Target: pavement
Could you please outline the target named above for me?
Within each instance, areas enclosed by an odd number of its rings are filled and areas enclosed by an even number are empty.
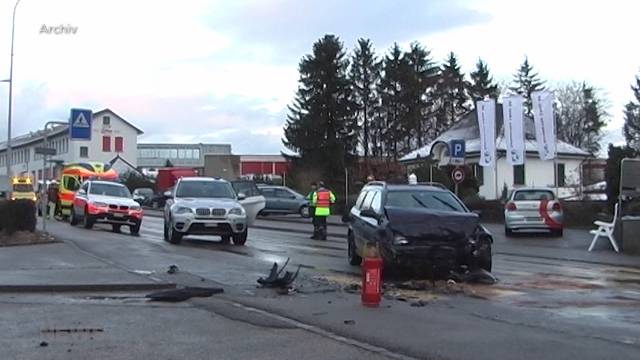
[[[309,221],[258,220],[245,247],[228,246],[202,237],[186,238],[179,247],[162,241],[162,219],[147,217],[139,237],[113,233],[100,226],[90,231],[58,222],[48,224],[48,230],[66,243],[0,249],[0,285],[42,285],[41,292],[0,292],[0,326],[8,330],[0,341],[4,359],[122,358],[159,359],[207,359],[216,353],[216,358],[341,359],[376,358],[465,359],[600,359],[604,358],[637,359],[640,355],[640,325],[636,315],[640,302],[640,258],[612,253],[604,244],[590,254],[582,245],[583,230],[569,230],[562,239],[535,237],[504,238],[496,232],[494,273],[501,281],[496,285],[462,285],[459,293],[445,287],[438,291],[406,292],[385,298],[378,309],[361,307],[358,294],[346,291],[343,285],[360,282],[359,269],[346,264],[344,237],[330,236],[327,242],[309,240],[304,231]],[[150,290],[90,288],[95,285],[221,286],[226,293],[175,304],[150,303],[143,298]],[[282,296],[269,289],[257,289],[255,279],[265,275],[273,261],[281,263],[291,257],[290,267],[303,266],[295,295]],[[72,291],[44,290],[49,285],[80,285]],[[175,274],[165,273],[170,264],[177,264],[180,270]],[[52,336],[50,329],[79,330],[72,334],[55,332]],[[331,223],[336,234],[342,234],[345,228]],[[421,298],[421,306],[410,306]],[[49,346],[38,346],[44,340]]]

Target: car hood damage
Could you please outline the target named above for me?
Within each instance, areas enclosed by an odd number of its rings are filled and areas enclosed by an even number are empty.
[[[411,239],[417,242],[415,246],[422,242],[455,242],[466,241],[474,236],[479,228],[479,219],[477,215],[472,213],[450,212],[437,211],[432,209],[410,208],[411,209],[387,206],[385,209],[389,222],[386,226],[393,232]]]

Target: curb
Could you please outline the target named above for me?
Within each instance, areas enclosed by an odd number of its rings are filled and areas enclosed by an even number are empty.
[[[160,284],[146,283],[137,284],[133,283],[131,284],[59,284],[37,285],[0,285],[0,293],[15,292],[80,292],[93,291],[100,292],[123,291],[139,291],[154,290],[175,289],[177,284],[171,283]]]

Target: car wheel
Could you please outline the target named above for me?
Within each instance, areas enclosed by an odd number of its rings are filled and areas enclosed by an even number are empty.
[[[139,221],[134,224],[136,225],[129,226],[130,234],[133,235],[139,235],[141,225],[141,221]]]
[[[357,250],[354,242],[352,233],[349,233],[348,238],[348,248],[347,250],[348,254],[348,258],[349,264],[354,266],[358,266],[362,263],[362,258],[357,254]]]
[[[112,224],[112,231],[115,233],[120,233],[121,231],[121,225],[119,224]]]
[[[165,220],[163,223],[163,239],[166,241],[170,240],[169,239],[168,228],[167,223]]]
[[[173,244],[178,244],[182,241],[183,234],[175,230],[171,224],[169,224],[168,229],[168,241]]]
[[[233,244],[237,246],[244,246],[244,245],[246,242],[248,235],[248,229],[245,229],[245,231],[239,234],[236,234],[232,235]]]
[[[83,218],[83,227],[86,229],[90,229],[93,227],[95,220],[89,215],[87,210],[85,208],[85,214]]]
[[[73,207],[72,206],[71,212],[69,218],[70,225],[74,226],[78,224],[78,220],[75,214]]]
[[[513,236],[513,230],[505,226],[505,234],[508,238],[509,237]]]
[[[306,206],[302,206],[299,211],[300,216],[304,218],[309,218],[310,216],[310,214],[309,207],[305,205]]]

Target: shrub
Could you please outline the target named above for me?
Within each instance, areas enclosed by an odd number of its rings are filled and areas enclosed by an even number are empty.
[[[13,201],[4,201],[0,202],[0,230],[3,230],[7,234],[12,234],[17,231],[27,231],[34,232],[36,227],[36,211],[34,202],[30,200],[17,200]]]

